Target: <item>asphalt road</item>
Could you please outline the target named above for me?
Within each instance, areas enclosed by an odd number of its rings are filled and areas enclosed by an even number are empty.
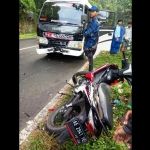
[[[45,54],[44,55],[40,55],[36,53],[36,39],[31,39],[29,40],[21,40],[20,43],[20,58],[19,64],[20,74],[19,72],[20,80],[19,84],[20,92],[19,90],[20,98],[20,116],[19,120],[20,124],[20,131],[27,126],[26,122],[33,119],[47,104],[57,93],[60,89],[61,90],[66,83],[66,80],[70,80],[73,74],[79,70],[85,63],[88,59],[82,60],[78,58],[69,56],[65,56],[57,54],[52,54],[50,57]]]
[[[19,41],[19,43],[20,49],[24,49],[28,47],[36,46],[37,45],[36,38],[33,38],[29,39],[24,39]]]

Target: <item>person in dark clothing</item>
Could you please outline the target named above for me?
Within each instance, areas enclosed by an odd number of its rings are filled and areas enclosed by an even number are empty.
[[[126,113],[124,122],[123,126],[118,127],[114,133],[114,140],[117,142],[123,142],[128,143],[130,141],[131,143],[132,137],[132,110],[130,110]]]
[[[90,11],[90,15],[91,19],[89,23],[85,29],[84,34],[83,34],[85,38],[84,43],[84,49],[83,47],[86,56],[88,57],[89,65],[89,71],[92,72],[93,70],[93,55],[95,54],[97,47],[98,42],[99,34],[100,25],[98,19],[96,17],[98,14],[99,10],[97,6],[93,6],[88,10]]]

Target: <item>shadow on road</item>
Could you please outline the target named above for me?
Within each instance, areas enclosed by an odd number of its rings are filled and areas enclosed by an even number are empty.
[[[68,56],[57,53],[58,54],[54,53],[51,53],[53,54],[46,55],[40,59],[39,58],[40,63],[42,61],[48,61],[46,60],[51,61],[49,60],[56,62],[71,63],[72,63],[79,62],[77,63],[82,62],[86,62],[87,60],[87,58],[83,59],[82,59],[78,57],[72,56]]]
[[[85,59],[78,58],[80,57],[70,56],[64,55],[57,53],[54,53],[47,55],[42,59],[48,59],[53,60],[67,62],[65,63],[70,62],[68,63],[78,61],[83,62],[87,61],[85,57]]]

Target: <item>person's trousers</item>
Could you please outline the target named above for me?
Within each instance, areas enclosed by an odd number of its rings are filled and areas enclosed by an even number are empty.
[[[93,54],[90,58],[89,56],[89,71],[92,72],[93,70]]]
[[[85,49],[84,51],[86,56],[88,57],[89,61],[89,71],[92,72],[93,70],[93,64],[94,66],[93,61],[93,55],[95,54],[96,50],[97,49],[93,49],[89,50]]]

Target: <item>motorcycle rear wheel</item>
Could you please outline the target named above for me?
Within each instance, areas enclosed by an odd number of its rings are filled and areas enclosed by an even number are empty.
[[[67,119],[68,118],[63,118],[63,115],[66,114],[59,111],[64,107],[62,106],[64,106],[69,103],[67,102],[63,104],[56,108],[49,116],[46,123],[46,129],[52,134],[59,134],[63,132],[66,128],[66,122],[67,122],[73,119],[73,117],[77,117],[79,118],[86,112],[85,107],[85,103],[83,102],[79,104],[81,105],[74,106],[73,109],[67,117],[69,118]],[[59,120],[58,123],[56,119],[58,119],[58,121],[60,116],[60,122]]]

